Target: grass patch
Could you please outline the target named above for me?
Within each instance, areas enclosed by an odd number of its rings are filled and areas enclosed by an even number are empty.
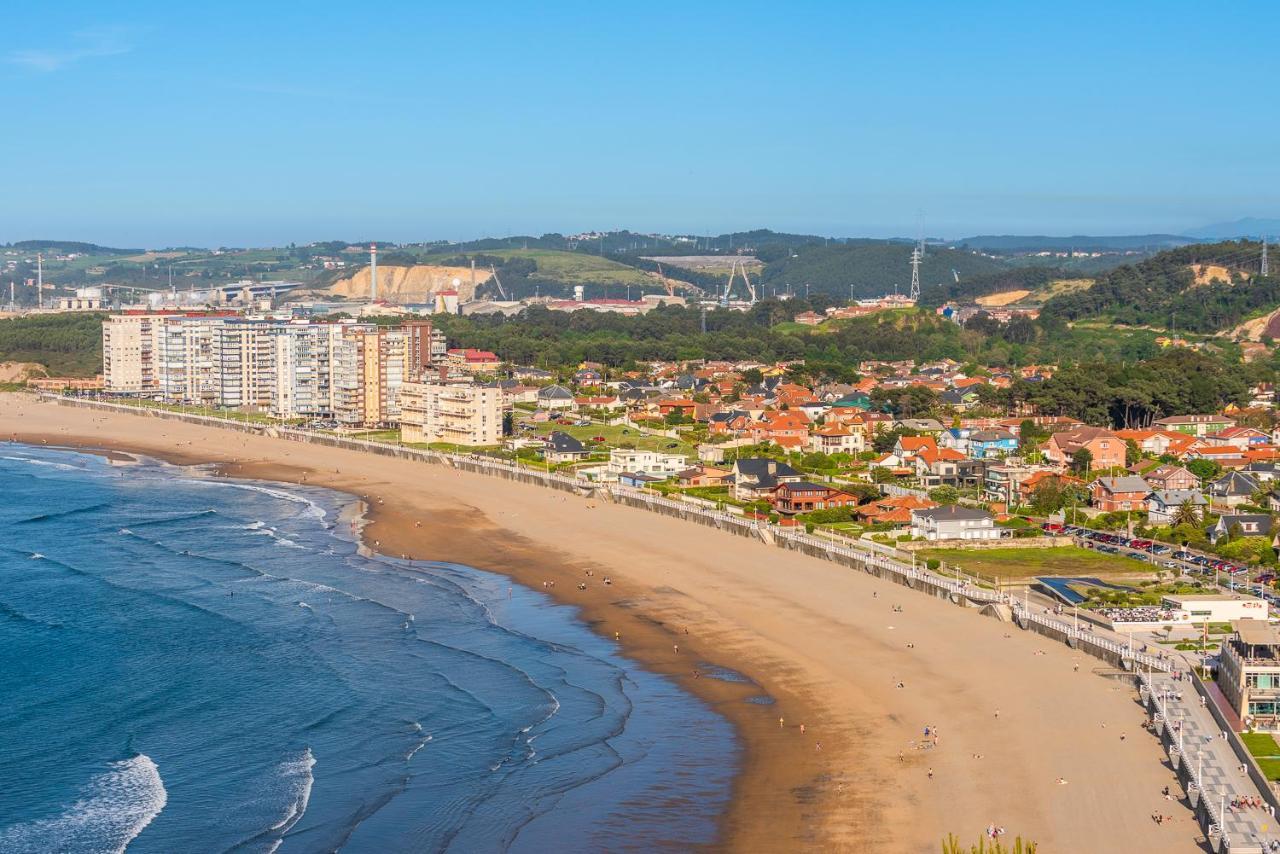
[[[1272,735],[1267,733],[1244,733],[1240,737],[1268,780],[1280,780],[1280,746]]]
[[[536,276],[569,284],[638,285],[649,285],[656,290],[661,287],[659,280],[637,269],[597,255],[560,250],[540,249],[485,249],[481,254],[501,257],[505,259],[524,258],[533,260],[537,266]],[[448,256],[425,256],[421,263],[435,263],[439,258],[456,257],[456,253]]]
[[[555,431],[563,432],[577,439],[590,448],[606,450],[628,443],[638,449],[668,453],[677,453],[696,459],[696,446],[682,438],[673,438],[649,435],[624,425],[611,425],[593,424],[581,427],[561,425],[553,422],[536,423],[527,421],[534,429],[530,431],[517,430],[516,436],[545,436]],[[605,440],[599,443],[590,441],[598,435]]]
[[[1041,575],[1082,576],[1130,575],[1144,571],[1142,564],[1127,558],[1074,547],[1030,548],[1007,547],[1003,548],[970,550],[951,548],[923,550],[917,553],[921,560],[937,559],[949,564],[956,564],[969,571],[1002,578],[1022,578]]]

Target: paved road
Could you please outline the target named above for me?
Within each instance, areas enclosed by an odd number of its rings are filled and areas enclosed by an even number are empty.
[[[1183,750],[1194,775],[1197,768],[1203,782],[1204,794],[1216,816],[1224,799],[1227,806],[1225,817],[1226,829],[1234,850],[1252,845],[1261,845],[1264,852],[1272,841],[1280,843],[1280,834],[1277,821],[1264,809],[1255,808],[1232,811],[1229,804],[1234,796],[1260,796],[1257,787],[1247,775],[1239,770],[1240,764],[1228,741],[1220,737],[1221,729],[1209,710],[1200,704],[1200,696],[1188,681],[1175,681],[1171,674],[1153,673],[1149,678],[1154,690],[1163,697],[1170,721],[1175,725],[1180,722]]]

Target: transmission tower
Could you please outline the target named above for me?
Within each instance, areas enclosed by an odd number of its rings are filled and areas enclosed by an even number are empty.
[[[912,275],[911,280],[909,298],[913,301],[918,302],[920,297],[920,287],[919,270],[922,253],[919,245],[912,250],[911,263]]]

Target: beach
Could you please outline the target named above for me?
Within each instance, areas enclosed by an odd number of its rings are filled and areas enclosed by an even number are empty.
[[[184,464],[216,463],[222,475],[325,486],[363,498],[368,508],[365,544],[392,556],[454,562],[498,572],[577,607],[585,622],[647,668],[668,675],[731,722],[745,750],[731,805],[722,822],[721,843],[728,850],[934,850],[949,832],[973,843],[992,822],[1041,845],[1041,851],[1191,851],[1199,834],[1190,812],[1159,794],[1175,782],[1157,742],[1140,728],[1143,714],[1128,683],[1097,675],[1103,664],[1046,639],[857,571],[677,519],[454,469],[154,418],[56,406],[24,395],[0,396],[0,435],[20,441],[143,453]],[[755,684],[709,677],[709,666],[730,668]],[[928,750],[914,749],[926,725],[937,728],[938,745]],[[1149,818],[1155,811],[1175,816],[1159,827]],[[763,693],[776,700],[771,706],[746,701]]]

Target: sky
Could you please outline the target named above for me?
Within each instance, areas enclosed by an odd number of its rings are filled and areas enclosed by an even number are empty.
[[[1280,15],[1278,3],[933,3],[921,2],[661,3],[172,3],[47,0],[8,8],[0,48],[0,241],[49,238],[128,246],[260,246],[330,239],[416,241],[607,229],[700,234],[759,228],[837,236],[915,236],[959,237],[980,233],[1108,234],[1174,232],[1245,216],[1280,217],[1280,118],[1269,95],[1280,67],[1273,41]]]

